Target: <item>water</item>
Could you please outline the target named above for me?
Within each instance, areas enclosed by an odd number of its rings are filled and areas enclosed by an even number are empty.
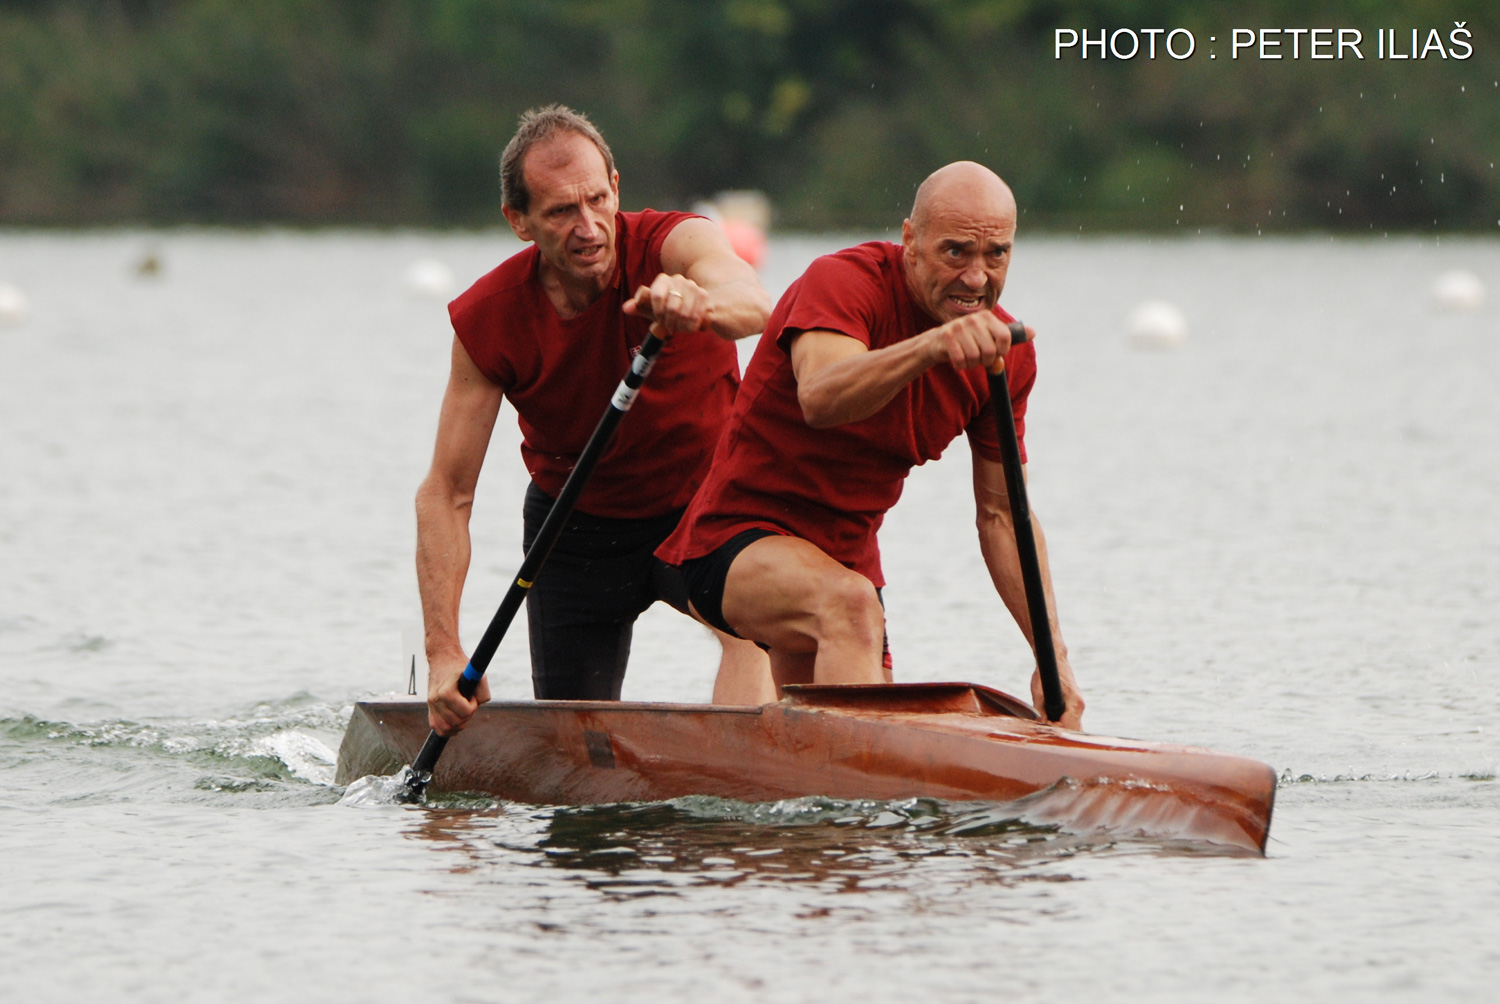
[[[30,321],[0,330],[0,947],[7,1000],[700,1000],[1097,999],[1175,1001],[1485,999],[1500,967],[1496,712],[1500,705],[1500,394],[1500,308],[1439,315],[1424,297],[1437,274],[1466,267],[1500,292],[1500,247],[1483,241],[1049,240],[1023,235],[1006,302],[1042,333],[1029,437],[1033,502],[1048,534],[1063,625],[1096,732],[1201,744],[1265,759],[1284,777],[1267,860],[1163,839],[1059,832],[993,806],[792,802],[760,807],[696,798],[660,805],[555,809],[447,797],[426,808],[340,806],[331,763],[352,700],[405,689],[416,622],[410,499],[428,460],[451,336],[441,304],[403,286],[411,262],[436,257],[467,282],[515,247],[496,234],[0,234],[0,277],[28,293]],[[916,474],[882,535],[898,679],[970,679],[1025,693],[1026,651],[988,584],[975,541],[964,445]],[[475,640],[518,562],[522,477],[512,418],[503,415],[480,488],[464,633]],[[627,698],[706,700],[715,645],[686,619],[659,607],[639,627]],[[1132,350],[1123,318],[1148,297],[1177,303],[1193,330],[1175,353]],[[778,293],[813,255],[854,238],[777,239],[766,281]],[[490,673],[497,696],[526,697],[524,624],[517,624]],[[164,264],[152,279],[131,268],[149,249]]]

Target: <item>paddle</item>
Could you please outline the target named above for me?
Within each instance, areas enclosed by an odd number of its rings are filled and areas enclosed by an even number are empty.
[[[1066,708],[1060,682],[1040,564],[1026,492],[1020,450],[1012,414],[1004,360],[1001,356],[989,369],[989,387],[1002,455],[1002,459],[1033,639],[1033,645],[1044,694],[1044,710],[1048,721],[1059,722]],[[1014,345],[1026,341],[1028,336],[1020,320],[1008,323]]]
[[[620,421],[631,407],[665,340],[658,325],[653,325],[630,368],[624,376],[526,554],[518,572],[470,659],[458,682],[458,690],[465,698],[472,698],[493,656],[559,536],[596,463],[613,438]],[[395,797],[397,801],[413,803],[421,801],[432,778],[432,774],[449,738],[431,730]]]

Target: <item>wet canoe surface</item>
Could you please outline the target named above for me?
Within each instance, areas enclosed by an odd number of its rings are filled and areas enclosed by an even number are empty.
[[[1038,822],[1198,839],[1264,852],[1277,782],[1269,765],[1201,748],[1090,735],[1041,723],[1029,705],[998,691],[964,682],[858,686],[789,686],[784,700],[759,707],[584,701],[515,701],[484,704],[462,734],[449,742],[435,773],[431,790],[481,792],[514,801],[537,804],[591,804],[656,801],[688,795],[709,795],[751,802],[815,795],[844,799],[928,798],[1008,802],[1033,796],[1027,817]],[[357,703],[340,749],[337,782],[393,773],[412,761],[428,733],[425,702],[414,698]]]

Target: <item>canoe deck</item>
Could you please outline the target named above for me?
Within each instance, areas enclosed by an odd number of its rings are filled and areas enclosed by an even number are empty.
[[[482,706],[463,733],[449,743],[433,777],[432,790],[484,792],[511,801],[539,804],[590,804],[662,800],[688,795],[712,795],[748,802],[814,795],[845,799],[928,798],[1006,802],[1052,789],[1037,807],[1050,823],[1174,834],[1264,852],[1277,783],[1271,767],[1257,761],[1200,748],[1089,735],[1042,723],[1029,705],[998,691],[965,682],[876,685],[788,687],[782,701],[758,707],[591,701],[496,701]],[[357,703],[341,746],[336,783],[395,772],[412,761],[428,733],[425,701],[411,698]]]

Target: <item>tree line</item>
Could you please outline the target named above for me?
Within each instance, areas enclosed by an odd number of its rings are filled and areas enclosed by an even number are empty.
[[[965,157],[986,162],[1013,183],[1028,227],[1068,231],[1500,230],[1500,10],[1489,4],[1463,24],[1470,48],[1403,60],[1376,57],[1375,41],[1457,31],[1453,4],[1421,0],[1190,2],[1137,0],[214,0],[0,0],[0,225],[229,224],[488,226],[498,222],[497,154],[523,108],[558,100],[589,112],[615,148],[628,206],[678,207],[725,189],[758,188],[772,197],[778,227],[885,228],[900,220],[917,182],[938,164]],[[1232,30],[1339,28],[1361,31],[1365,59],[1294,59],[1229,48]],[[1058,48],[1059,29],[1102,39],[1102,32],[1158,28],[1192,33],[1193,54],[1124,57],[1131,34],[1112,48]]]

